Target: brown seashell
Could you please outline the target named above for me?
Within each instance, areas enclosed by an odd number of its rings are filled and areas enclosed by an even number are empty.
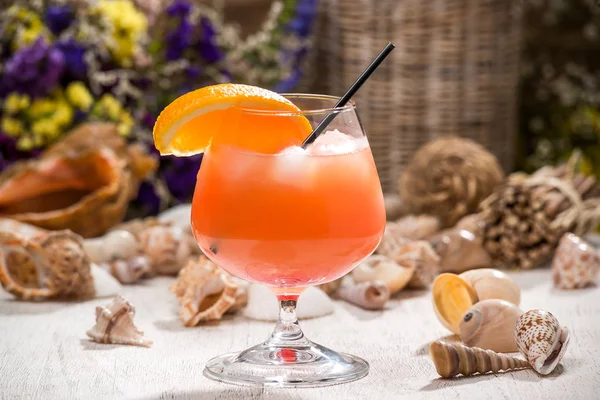
[[[145,337],[142,331],[138,330],[133,321],[135,313],[135,309],[132,304],[119,295],[117,295],[110,304],[104,307],[96,307],[96,323],[93,328],[86,332],[91,339],[99,343],[133,345],[145,347],[149,347],[153,344],[152,340]]]
[[[120,283],[127,284],[135,283],[141,279],[152,274],[152,269],[150,260],[145,256],[136,256],[128,259],[115,259],[111,261],[98,264],[98,266],[104,269],[117,279]]]
[[[32,241],[10,232],[0,232],[0,281],[5,290],[19,298],[26,300],[37,300],[55,297],[89,298],[94,296],[95,292],[94,282],[90,271],[90,262],[84,250],[81,237],[69,231],[60,231],[41,236]],[[9,271],[15,271],[24,268],[34,268],[37,279],[34,283],[37,287],[26,287],[12,277]],[[10,255],[16,253],[20,255],[16,257]]]
[[[219,268],[206,257],[202,256],[197,259],[191,259],[179,273],[177,281],[168,288],[177,296],[180,306],[180,317],[185,326],[190,327],[195,326],[200,322],[221,319],[222,315],[238,302],[237,298],[244,295],[227,273]]]
[[[492,263],[490,256],[481,244],[481,240],[472,233],[465,230],[450,229],[440,233],[430,239],[430,243],[440,258],[440,268],[441,272],[450,272],[459,273],[473,269],[480,268],[490,268]]]
[[[121,221],[125,214],[129,200],[136,195],[140,179],[132,173],[132,161],[125,142],[118,135],[115,125],[103,124],[84,124],[42,154],[41,158],[15,163],[0,175],[0,214],[24,222],[52,230],[69,229],[85,237],[92,237],[102,234]]]
[[[439,265],[440,259],[428,242],[424,241],[416,241],[406,243],[400,246],[393,258],[398,264],[415,270],[407,286],[410,288],[414,288],[418,289],[427,287],[433,282],[435,277],[439,272]]]
[[[550,374],[553,371],[564,356],[570,340],[570,335],[567,327],[561,327],[555,316],[545,310],[535,309],[526,312],[520,316],[514,330],[514,338],[520,352],[526,357],[532,368],[542,375]]]
[[[380,281],[385,283],[391,294],[398,292],[406,286],[412,277],[414,270],[414,266],[406,266],[400,265],[388,257],[381,255],[371,255],[354,269],[351,273],[353,280],[358,283],[365,282]]]
[[[471,348],[459,343],[448,343],[440,341],[435,341],[430,346],[430,356],[439,375],[444,378],[450,378],[459,375],[468,376],[476,374],[484,374],[490,372],[496,373],[503,371],[531,368],[527,361],[519,358],[498,353],[490,350],[486,350],[475,347]]]
[[[498,352],[514,352],[518,351],[514,338],[514,330],[517,320],[523,311],[512,303],[503,300],[493,299],[487,299],[479,302],[472,306],[464,315],[459,325],[459,334],[462,342],[469,347],[475,347]]]
[[[582,288],[595,283],[600,267],[600,257],[596,249],[588,243],[579,237],[571,233],[567,233],[561,238],[552,263],[554,286],[560,289],[573,289]]]
[[[464,230],[472,233],[475,237],[480,238],[483,232],[483,228],[485,224],[482,220],[480,214],[469,214],[460,219],[457,224],[452,228],[458,230]]]
[[[440,230],[440,225],[439,221],[436,217],[428,215],[409,215],[399,219],[395,222],[388,222],[386,228],[393,235],[411,240],[422,240],[431,236]]]
[[[155,226],[144,230],[139,235],[140,244],[142,252],[151,260],[154,271],[160,274],[174,275],[183,267],[192,254],[188,237],[184,231],[179,227],[161,226]]]
[[[390,291],[384,282],[380,281],[373,281],[371,282],[364,282],[351,286],[343,287],[338,290],[338,296],[348,302],[369,310],[382,309],[390,297]]]

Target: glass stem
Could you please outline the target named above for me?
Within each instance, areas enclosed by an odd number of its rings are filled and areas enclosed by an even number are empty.
[[[279,304],[279,318],[275,328],[268,342],[271,345],[278,347],[296,347],[309,345],[310,342],[306,339],[299,325],[296,315],[296,309],[298,296],[278,296]]]

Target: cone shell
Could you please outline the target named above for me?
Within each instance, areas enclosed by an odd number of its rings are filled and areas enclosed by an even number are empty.
[[[371,310],[382,309],[390,297],[390,292],[386,284],[380,281],[374,281],[372,282],[365,282],[350,286],[344,287],[338,290],[338,296],[348,302],[356,305],[365,309]]]
[[[380,255],[371,255],[354,269],[351,274],[354,281],[358,283],[364,282],[381,281],[387,286],[391,294],[398,292],[406,286],[412,277],[414,270],[414,265],[404,266],[397,263],[393,260],[386,256]]]
[[[520,308],[509,302],[503,300],[493,299],[487,299],[479,302],[472,306],[464,315],[459,325],[459,335],[463,343],[470,347],[476,347],[497,352],[514,352],[518,351],[514,338],[514,328],[519,317],[523,312]]]
[[[595,283],[600,267],[600,257],[596,249],[588,243],[579,237],[571,233],[567,233],[561,238],[552,263],[554,286],[560,289],[573,289],[582,288]]]
[[[566,351],[570,338],[569,330],[565,327],[561,327],[555,316],[548,312],[540,309],[536,309],[528,311],[520,316],[514,331],[514,338],[519,350],[527,359],[530,364],[539,374],[546,375],[551,373],[562,359]]]
[[[430,356],[439,375],[444,378],[451,378],[459,375],[468,376],[476,374],[484,374],[490,372],[508,371],[518,369],[530,368],[529,364],[523,359],[478,348],[471,348],[459,343],[448,343],[440,341],[436,341],[430,345]]]

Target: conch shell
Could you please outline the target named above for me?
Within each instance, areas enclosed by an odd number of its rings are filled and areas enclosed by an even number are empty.
[[[96,307],[96,323],[93,328],[85,333],[93,340],[100,343],[113,344],[135,345],[145,347],[150,347],[153,342],[149,339],[134,325],[133,320],[135,313],[135,309],[132,304],[119,295],[117,295],[110,304],[104,307]]]
[[[436,279],[432,287],[433,303],[436,315],[442,324],[453,333],[458,334],[460,321],[471,306],[482,300],[489,299],[499,299],[508,301],[518,306],[520,302],[520,290],[518,286],[506,273],[493,269],[478,269],[465,272],[459,275],[448,273],[441,274]]]
[[[439,271],[439,265],[440,259],[431,246],[428,241],[415,241],[405,243],[398,248],[393,258],[397,263],[414,270],[413,274],[407,286],[410,288],[419,289],[428,287],[434,280]]]
[[[176,226],[155,226],[143,230],[139,235],[140,244],[142,252],[151,260],[154,271],[160,274],[174,275],[178,273],[192,254],[191,244],[186,233],[180,228]]]
[[[90,262],[83,248],[81,237],[69,231],[63,231],[53,232],[30,239],[3,230],[0,234],[0,282],[5,290],[19,298],[26,300],[38,300],[57,297],[92,298],[95,294],[95,286],[90,270]]]
[[[567,233],[561,238],[552,263],[554,286],[560,289],[573,289],[582,288],[594,283],[600,267],[600,257],[596,249],[588,243],[579,237],[571,233]]]
[[[519,369],[531,368],[527,361],[519,358],[474,347],[472,348],[459,343],[448,343],[440,341],[435,341],[430,346],[430,356],[439,375],[444,378],[450,378],[459,375],[468,376],[476,374],[484,374],[490,372],[497,373],[501,371],[507,371]]]
[[[185,326],[190,327],[196,326],[200,322],[221,319],[223,315],[236,304],[237,298],[246,296],[224,270],[219,268],[206,257],[201,256],[197,259],[189,260],[185,267],[180,270],[177,281],[168,288],[177,296],[180,306],[180,317]]]
[[[136,195],[140,180],[156,168],[156,161],[145,155],[138,149],[127,145],[118,135],[115,124],[84,124],[42,154],[41,158],[15,163],[0,174],[0,214],[24,222],[52,230],[69,229],[85,237],[93,237],[101,234],[120,222],[124,216],[130,199]]]
[[[489,255],[482,245],[481,240],[472,233],[466,230],[451,229],[442,232],[429,240],[433,248],[440,257],[440,271],[459,273],[477,268],[490,267],[492,263]]]
[[[406,266],[400,265],[388,257],[381,255],[371,255],[354,269],[351,274],[354,281],[358,283],[362,282],[381,281],[388,287],[390,294],[394,294],[404,288],[410,280],[414,271],[414,266]]]
[[[380,281],[373,281],[371,282],[364,282],[351,286],[343,287],[338,290],[338,296],[344,300],[368,310],[382,309],[390,297],[390,292],[386,284]]]
[[[514,352],[518,351],[514,338],[514,328],[519,317],[523,312],[520,308],[509,302],[503,300],[493,299],[488,299],[479,302],[472,306],[464,315],[459,325],[459,334],[461,339],[464,344],[470,347],[475,347],[498,352]]]
[[[539,374],[544,375],[550,374],[562,359],[566,351],[570,339],[570,335],[567,327],[561,327],[555,316],[548,312],[540,309],[534,309],[526,312],[520,316],[514,330],[514,338],[519,350],[527,359],[531,365]]]
[[[388,222],[386,225],[386,230],[389,230],[392,235],[405,238],[411,240],[421,240],[426,239],[440,230],[440,222],[436,217],[428,215],[410,215],[403,217],[394,222]]]

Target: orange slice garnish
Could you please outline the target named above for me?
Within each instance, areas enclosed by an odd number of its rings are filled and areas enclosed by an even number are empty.
[[[238,84],[218,84],[193,91],[181,96],[168,105],[159,116],[153,130],[154,143],[161,155],[170,155],[183,156],[201,153],[212,143],[226,144],[263,153],[274,154],[289,146],[298,145],[309,135],[312,129],[308,120],[304,116],[288,114],[301,111],[292,102],[277,93],[257,87]],[[287,115],[274,115],[274,113],[247,113],[244,109],[281,111]]]

